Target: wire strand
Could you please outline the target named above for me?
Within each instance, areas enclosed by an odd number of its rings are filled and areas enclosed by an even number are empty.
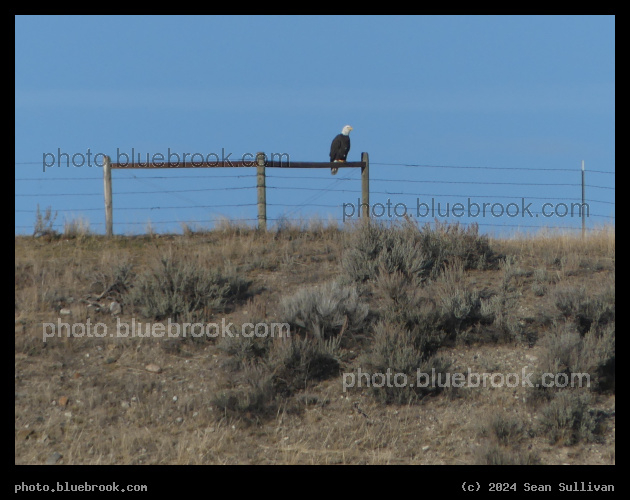
[[[182,179],[204,179],[213,184],[218,179],[237,179],[258,177],[254,174],[216,172],[206,175],[163,175],[146,177],[123,169],[121,174],[115,174],[122,180],[130,180],[155,189],[151,190],[124,191],[114,192],[114,196],[153,195],[166,195],[181,199],[188,205],[116,206],[116,210],[133,211],[159,211],[197,209],[213,210],[225,208],[249,208],[259,205],[255,203],[200,204],[188,195],[207,192],[251,190],[256,189],[255,185],[241,186],[205,187],[203,182],[197,182],[195,189],[170,189],[154,181]],[[431,185],[514,186],[525,188],[533,187],[537,188],[546,187],[558,188],[567,187],[581,187],[582,183],[516,182],[489,181],[485,182],[473,180],[396,179],[380,177],[370,177],[371,187],[370,194],[377,196],[404,196],[447,199],[455,198],[508,200],[512,199],[568,201],[578,203],[577,197],[543,196],[517,196],[509,194],[482,195],[446,193],[424,193],[401,191],[378,190],[379,183],[403,183],[410,186]],[[338,209],[347,206],[343,203],[322,204],[318,199],[330,193],[349,193],[360,196],[361,188],[347,189],[341,184],[348,182],[355,182],[360,174],[360,169],[352,169],[349,174],[332,179],[326,176],[266,175],[266,179],[276,179],[327,182],[321,187],[311,182],[306,185],[267,185],[266,189],[275,192],[306,191],[304,200],[296,203],[285,202],[275,203],[271,200],[266,205],[271,208],[286,209],[280,218],[267,218],[268,221],[290,221],[292,216],[310,208]],[[447,169],[508,171],[567,172],[577,173],[579,169],[555,168],[535,168],[438,165],[426,165],[411,163],[387,163],[371,162],[371,165]],[[102,198],[102,191],[90,193],[73,192],[61,193],[15,193],[16,198],[68,197],[85,196]],[[56,177],[49,175],[45,178],[16,177],[15,182],[63,181],[91,181],[100,182],[100,176],[90,177]],[[478,223],[479,225],[493,227],[552,227],[576,229],[568,226],[526,225]],[[102,208],[87,207],[74,209],[61,209],[54,211],[62,213],[101,212]],[[151,221],[150,224],[162,224],[211,222],[215,219],[203,221],[179,220]],[[602,204],[614,206],[616,202],[590,198],[585,201],[589,204]],[[615,191],[615,187],[585,184],[585,188]],[[615,219],[614,214],[591,213],[588,217]],[[614,174],[614,171],[586,170],[586,173]],[[16,214],[40,212],[38,210],[26,210],[21,208],[15,210]],[[15,162],[16,166],[41,164],[41,162]],[[123,222],[119,224],[147,225],[147,222]],[[238,221],[257,221],[258,219],[237,218]],[[539,215],[543,213],[530,210],[533,215]],[[92,225],[101,226],[105,224],[98,221]],[[16,225],[16,229],[32,227]],[[562,195],[562,190],[555,190]]]

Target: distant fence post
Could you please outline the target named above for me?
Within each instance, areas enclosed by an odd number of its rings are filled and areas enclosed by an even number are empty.
[[[367,152],[363,152],[361,156],[361,160],[365,165],[361,167],[362,189],[362,217],[368,218],[370,213],[369,208],[369,156]]]
[[[584,160],[582,160],[581,168],[582,186],[582,204],[581,208],[582,224],[582,238],[586,237],[585,236],[585,180],[585,175]]]
[[[266,184],[265,167],[266,157],[264,153],[260,152],[256,154],[257,172],[257,193],[258,215],[258,230],[266,231],[267,227],[266,222],[267,222],[266,209]]]
[[[112,195],[111,167],[110,158],[109,156],[104,156],[103,167],[105,209],[106,234],[107,238],[113,236],[113,218]]]

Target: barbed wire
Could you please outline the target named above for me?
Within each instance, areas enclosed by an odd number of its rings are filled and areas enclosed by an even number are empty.
[[[214,191],[237,190],[256,189],[256,186],[247,186],[243,187],[232,187],[212,188],[177,190],[140,191],[130,191],[116,192],[117,195],[153,194],[174,193],[184,193],[197,192]],[[98,193],[57,193],[47,194],[44,196],[99,196],[104,193],[100,192]],[[16,197],[41,197],[41,194],[15,194]]]
[[[249,174],[245,175],[227,175],[219,176],[215,175],[209,176],[151,176],[151,179],[194,179],[198,178],[202,179],[221,178],[249,178],[256,177],[256,174]],[[102,179],[99,177],[66,177],[60,178],[54,177],[56,178],[40,178],[36,179],[30,178],[15,178],[16,181],[38,181],[36,182],[49,181],[98,181]]]
[[[576,198],[566,197],[548,197],[526,196],[496,195],[453,194],[420,193],[381,191],[375,191],[371,190],[370,194],[392,195],[434,197],[467,198],[476,199],[481,198],[504,199],[552,200],[572,201],[577,202]],[[266,186],[267,189],[298,189],[316,191],[341,192],[351,192],[359,194],[361,190],[341,190],[321,188],[294,187]],[[55,193],[46,195],[36,194],[16,194],[15,197],[67,196],[99,196],[103,193]],[[156,193],[178,193],[183,192],[206,191],[205,190],[188,190],[176,191],[172,190],[160,191],[140,191],[118,192],[114,194],[119,195],[147,194]],[[604,204],[615,205],[615,202],[595,199],[584,199],[588,203],[600,203]],[[215,190],[223,190],[230,189],[234,190],[243,189],[254,189],[255,187],[218,188]],[[100,209],[90,209],[85,208],[73,210],[102,210]],[[195,205],[187,208],[194,208],[199,206]],[[308,205],[305,201],[302,205]]]
[[[522,224],[496,224],[481,222],[465,222],[461,221],[457,223],[463,226],[469,226],[475,224],[479,226],[506,228],[560,229],[563,230],[573,230],[580,231],[582,227],[562,226],[546,226]],[[158,224],[188,224],[211,223],[226,220],[223,218],[215,218],[217,219],[193,220],[174,220],[160,221],[132,222],[126,222],[123,224],[132,225],[139,225],[150,226]],[[310,222],[302,218],[296,218],[279,217],[275,218],[267,218],[266,221],[279,222],[288,222],[292,221],[306,223]],[[235,222],[258,222],[258,218],[241,218]],[[19,225],[15,228],[32,229],[31,225]],[[104,226],[106,222],[96,222],[90,224],[96,226]],[[346,220],[350,222],[360,220],[360,216]],[[601,228],[584,228],[588,231],[597,231]],[[50,225],[53,227],[65,227],[60,223]],[[331,219],[338,222],[344,220],[341,218],[335,218]],[[425,224],[432,224],[428,220]]]
[[[371,165],[388,166],[399,166],[423,168],[456,169],[487,170],[527,171],[546,171],[550,172],[554,171],[575,172],[581,171],[580,169],[562,168],[547,168],[525,167],[500,167],[478,166],[466,166],[444,165],[431,165],[423,164],[401,163],[392,163],[370,162]],[[599,170],[595,169],[591,170],[586,168],[585,172],[614,175],[614,171]],[[38,162],[15,162],[14,165],[40,165],[44,164],[40,161]]]
[[[459,184],[482,185],[502,185],[529,186],[566,187],[581,187],[581,183],[534,183],[512,182],[502,182],[462,181],[425,180],[421,181],[398,179],[370,179],[370,181],[381,182],[399,182],[410,183],[433,184]],[[197,190],[184,190],[180,192],[204,191],[211,190],[236,189],[251,189],[257,186],[249,186],[247,187],[225,188],[208,188]],[[601,186],[585,184],[585,187],[600,189],[604,189],[615,190],[615,187]],[[283,186],[280,188],[297,189],[318,189],[301,186],[297,187],[289,186]],[[15,181],[48,181],[48,179],[18,179]],[[65,181],[72,180],[90,180],[94,181],[97,179],[74,179],[65,178],[61,179],[49,179],[52,180],[61,180]],[[295,179],[309,179],[306,177],[291,177]],[[351,180],[347,178],[339,178],[338,181]],[[147,180],[133,177],[132,179]],[[139,194],[142,192],[134,192],[134,194]],[[188,178],[186,177],[173,177],[176,178]],[[315,178],[321,181],[325,179]],[[25,195],[15,195],[19,197]],[[167,191],[170,192],[178,192],[176,191]],[[167,179],[167,177],[162,178]],[[326,190],[326,188],[321,189]]]
[[[388,163],[370,162],[370,165],[401,166],[411,167],[430,168],[453,169],[469,169],[492,170],[500,170],[517,171],[521,170],[528,171],[556,171],[577,172],[581,171],[579,169],[559,168],[546,168],[524,167],[498,167],[476,166],[463,166],[441,165],[428,165],[418,164],[396,163]],[[614,174],[614,171],[592,170],[587,169],[586,172],[600,173],[605,174]]]
[[[539,183],[517,182],[476,181],[423,180],[382,178],[370,178],[370,182],[402,182],[416,184],[459,184],[482,185],[509,185],[522,186],[581,187],[582,183]],[[151,179],[190,179],[201,178],[205,179],[228,178],[255,178],[256,174],[241,175],[240,174],[218,176],[214,175],[210,176],[152,176]],[[97,178],[72,178],[65,177],[61,178],[38,179],[26,178],[15,178],[15,181],[23,181],[27,182],[40,181],[67,181],[74,180],[89,181],[101,180]],[[282,176],[266,174],[266,178],[309,180],[327,180],[326,178],[313,176]],[[585,187],[600,189],[616,190],[614,186],[602,186],[590,184],[585,184]],[[149,180],[133,175],[128,178],[146,182]],[[335,182],[339,181],[354,180],[352,177],[338,177]],[[312,189],[301,186],[299,187],[303,189]],[[288,188],[293,188],[290,186],[282,186]],[[214,188],[218,190],[225,188]],[[235,189],[245,189],[243,188],[232,188]]]
[[[257,206],[256,202],[249,204],[231,204],[209,205],[179,206],[129,207],[116,207],[120,210],[131,211],[150,211],[176,209],[186,209],[193,208],[197,209],[224,208],[236,208]],[[87,211],[93,211],[102,212],[103,208],[82,208],[80,209],[57,209],[53,212],[62,213],[73,213]],[[307,204],[308,207],[344,209],[344,204]],[[267,203],[267,207],[275,207],[304,208],[304,204]],[[608,215],[593,213],[589,213],[588,218],[595,217],[609,219],[615,219],[615,215]],[[529,210],[528,212],[535,216],[549,217],[548,213],[541,211]],[[451,213],[451,208],[438,207],[437,211],[438,215],[443,212]],[[37,210],[15,210],[16,213],[37,213]],[[371,205],[384,205],[378,202]]]
[[[122,207],[116,206],[116,210],[133,211],[158,211],[184,209],[213,209],[255,207],[258,203],[218,204],[199,204],[185,195],[205,192],[251,190],[257,189],[255,185],[200,188],[179,190],[166,188],[152,181],[159,180],[188,179],[208,179],[206,180],[253,178],[257,177],[256,173],[246,174],[239,173],[221,174],[215,171],[210,175],[163,175],[146,178],[122,169],[122,178],[157,188],[153,190],[124,191],[114,192],[115,196],[166,194],[179,198],[189,204],[185,206],[158,206]],[[267,203],[267,207],[289,208],[282,217],[274,218],[267,218],[267,221],[283,221],[304,220],[291,218],[295,214],[306,208],[339,208],[347,206],[342,203],[333,204],[313,203],[324,193],[350,193],[360,195],[361,189],[346,189],[338,185],[346,181],[356,181],[360,173],[360,169],[353,169],[350,174],[332,179],[326,177],[265,174],[267,179],[333,181],[322,187],[295,185],[281,186],[267,185],[265,189],[274,190],[308,191],[313,192],[301,203]],[[423,180],[370,177],[370,183],[437,184],[486,185],[540,187],[581,187],[582,183],[516,182],[455,180]],[[370,190],[370,195],[376,195],[475,199],[479,198],[545,200],[563,200],[577,202],[575,197],[549,197],[531,196],[424,193],[382,190]],[[371,162],[371,165],[482,170],[570,172],[577,173],[580,169],[462,166],[428,165],[405,163],[387,163]],[[100,177],[54,177],[50,176],[45,179],[25,178],[15,178],[16,182],[67,181],[100,181]],[[103,196],[103,191],[91,193],[51,193],[41,194],[23,193],[15,194],[16,198],[25,197],[46,197]],[[568,226],[557,226],[514,224],[496,224],[471,222],[483,226],[512,228],[516,227],[534,228],[582,229]],[[186,220],[135,222],[121,222],[121,224],[134,225],[214,222],[214,220]],[[54,212],[65,213],[91,211],[102,211],[102,208],[64,208]],[[589,198],[586,203],[600,203],[614,206],[616,202]],[[585,184],[586,188],[610,190],[614,191],[615,187]],[[613,220],[616,216],[593,213],[588,216]],[[40,209],[36,210],[15,209],[15,213],[38,213]],[[614,174],[613,171],[586,170],[586,173]],[[19,165],[41,164],[41,162],[15,162]],[[258,221],[258,219],[237,218],[236,221]],[[15,229],[32,228],[32,226],[17,225]],[[102,226],[106,223],[97,222],[90,225]],[[533,215],[547,214],[530,210]],[[56,224],[52,227],[62,227],[62,224]],[[468,223],[459,221],[462,225]]]

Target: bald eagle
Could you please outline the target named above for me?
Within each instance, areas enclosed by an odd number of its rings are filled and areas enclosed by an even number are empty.
[[[345,162],[350,148],[350,142],[349,133],[354,129],[349,125],[345,125],[340,133],[332,141],[330,152],[330,162]],[[331,167],[332,176],[336,174],[339,169],[336,167]]]

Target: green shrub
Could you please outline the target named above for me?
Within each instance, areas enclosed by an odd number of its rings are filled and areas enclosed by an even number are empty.
[[[416,402],[430,394],[436,394],[442,391],[444,387],[440,387],[439,382],[444,385],[447,379],[447,371],[450,363],[441,357],[433,355],[435,347],[435,339],[425,331],[419,330],[411,331],[406,329],[399,324],[380,321],[374,326],[373,340],[368,352],[360,358],[361,370],[369,374],[370,378],[374,381],[374,376],[381,378],[389,373],[392,378],[399,374],[405,375],[397,379],[408,382],[397,388],[398,383],[371,385],[371,390],[375,397],[384,403],[407,404]],[[424,377],[418,384],[418,373],[430,375],[428,382]]]
[[[419,233],[416,227],[409,224],[405,225],[389,225],[382,222],[366,221],[352,231],[347,241],[342,261],[342,266],[345,276],[352,282],[363,282],[374,280],[382,270],[390,273],[399,272],[412,281],[420,280],[429,270],[430,263],[426,260],[419,242]]]
[[[615,392],[615,324],[609,324],[599,332],[592,328],[583,338],[583,347],[581,355],[581,368],[591,374],[592,389],[598,392],[609,391]]]
[[[505,446],[518,444],[524,436],[525,430],[522,421],[516,417],[512,416],[509,416],[502,412],[498,412],[490,418],[490,429],[497,440],[501,445]]]
[[[218,416],[244,418],[248,421],[256,421],[275,416],[282,400],[275,387],[275,377],[264,364],[246,364],[242,376],[242,383],[238,389],[231,389],[223,390],[214,395],[212,402],[219,412]]]
[[[340,370],[339,353],[339,343],[337,339],[324,340],[299,338],[295,337],[281,342],[271,343],[268,350],[260,357],[252,356],[241,364],[241,372],[236,374],[233,382],[239,388],[220,391],[214,396],[213,403],[219,410],[222,416],[231,416],[253,420],[261,420],[275,416],[280,407],[301,408],[305,404],[291,399],[295,394],[309,388],[311,383],[327,379],[338,375]]]
[[[564,445],[573,445],[581,441],[599,441],[602,433],[602,425],[598,420],[594,411],[589,409],[592,399],[590,394],[567,390],[556,393],[550,403],[542,409],[541,425],[544,433],[548,436],[551,444],[559,442]]]
[[[587,292],[587,288],[583,286],[579,288],[571,287],[562,287],[555,290],[554,295],[556,307],[560,310],[564,317],[574,322],[579,332],[583,335],[593,327],[597,329],[615,321],[615,293],[614,282],[611,282],[598,293]]]
[[[507,292],[511,290],[510,283],[513,278],[518,278],[531,274],[527,271],[524,271],[521,267],[517,265],[517,258],[512,255],[508,255],[504,259],[500,261],[499,267],[503,271],[502,282],[502,291]]]
[[[591,390],[597,391],[614,390],[615,384],[615,334],[614,325],[609,325],[599,333],[593,328],[583,336],[568,325],[561,325],[548,332],[542,343],[545,350],[542,355],[536,374],[532,380],[540,386],[533,389],[537,392],[553,393],[562,388],[551,387],[547,388],[542,386],[542,375],[546,373],[554,375],[563,374],[558,379],[561,384],[566,380],[570,384],[574,376],[574,385],[581,382],[576,378],[577,374],[588,374],[588,379],[582,377],[581,384],[588,384]],[[550,382],[548,375],[545,382]]]
[[[425,296],[422,290],[413,285],[402,273],[398,272],[391,273],[381,272],[376,280],[374,288],[378,299],[380,299],[382,306],[379,311],[379,316],[382,322],[394,325],[394,323],[411,332],[412,335],[426,339],[423,347],[435,351],[441,344],[444,338],[442,315],[434,299]]]
[[[547,292],[548,287],[547,286],[550,281],[549,276],[545,268],[540,268],[535,270],[533,276],[534,280],[531,286],[532,291],[536,296],[540,297],[544,296]]]
[[[459,285],[451,288],[442,289],[439,294],[441,305],[442,327],[445,332],[455,336],[463,330],[472,325],[478,323],[484,318],[489,319],[482,314],[482,303],[477,290],[471,290],[464,286]]]
[[[446,338],[455,339],[461,333],[476,324],[493,322],[493,316],[484,311],[484,305],[477,291],[471,289],[465,284],[462,261],[455,261],[443,269],[430,288],[419,289],[400,272],[388,273],[381,269],[374,285],[375,295],[383,302],[379,314],[381,319],[390,323],[396,323],[416,335],[422,335],[432,341],[424,347],[436,350]],[[427,297],[429,289],[434,297]]]
[[[487,445],[479,449],[477,453],[477,465],[540,465],[540,458],[534,452],[506,449],[496,444]]]
[[[281,301],[281,311],[282,322],[289,323],[294,330],[307,332],[320,339],[327,339],[337,335],[343,330],[351,333],[359,331],[365,327],[369,309],[360,299],[355,286],[344,286],[335,281],[318,286],[299,289],[294,295],[284,297]]]
[[[230,356],[228,365],[234,369],[242,369],[247,363],[265,359],[269,352],[273,340],[270,336],[260,337],[255,336],[249,337],[241,335],[237,335],[232,337],[228,336],[223,337],[218,345],[220,349]]]
[[[137,277],[133,287],[127,298],[126,302],[139,309],[143,316],[159,320],[169,318],[176,320],[182,317],[188,319],[191,314],[200,314],[206,311],[210,313],[224,311],[229,304],[245,298],[250,282],[240,277],[230,270],[207,269],[190,260],[167,255],[158,258],[149,271]]]
[[[478,234],[478,226],[474,224],[466,228],[456,224],[450,225],[436,222],[434,229],[429,223],[420,228],[413,222],[409,220],[402,223],[387,224],[383,222],[365,221],[352,231],[346,243],[342,263],[345,278],[354,282],[374,281],[383,271],[390,273],[398,272],[414,284],[419,285],[429,276],[435,277],[452,260],[462,260],[465,269],[485,268],[492,259],[494,254],[490,247],[488,238]]]
[[[132,288],[136,276],[133,264],[128,261],[124,260],[116,263],[110,271],[96,271],[92,276],[91,290],[95,293],[99,293],[100,297],[114,296],[121,300],[124,295]]]
[[[310,381],[320,381],[338,375],[340,367],[339,354],[339,339],[333,339],[325,340],[294,337],[287,341],[275,343],[269,354],[268,364],[274,375],[274,383],[277,391],[286,396],[300,390],[306,389]]]
[[[461,261],[465,269],[483,269],[490,265],[496,257],[490,245],[488,236],[479,234],[478,224],[474,223],[466,227],[459,224],[442,223],[436,220],[434,227],[427,223],[419,232],[419,240],[424,253],[430,261],[434,276],[447,264],[455,260]]]

